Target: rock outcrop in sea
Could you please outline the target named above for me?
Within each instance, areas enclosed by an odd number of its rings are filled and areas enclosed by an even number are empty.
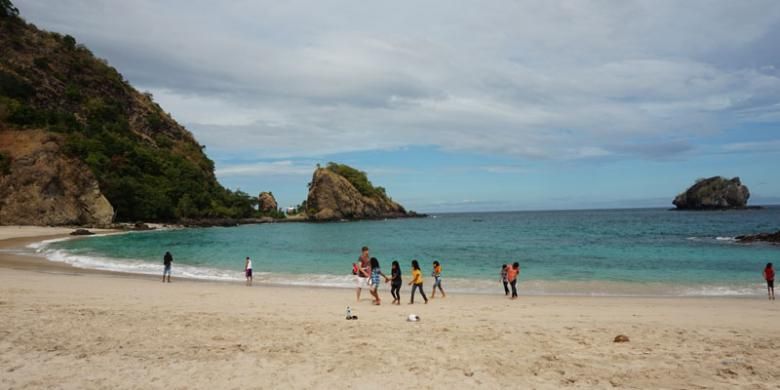
[[[695,184],[679,195],[673,200],[673,204],[680,210],[704,210],[737,209],[746,208],[750,194],[747,186],[742,184],[739,177],[728,179],[718,176],[699,180]]]
[[[274,212],[278,210],[278,204],[275,198],[271,192],[261,192],[258,197],[258,210],[263,213]]]
[[[323,168],[318,167],[314,172],[306,203],[307,212],[309,220],[320,221],[353,220],[414,217],[419,215],[413,212],[409,212],[402,206],[391,199],[382,187],[374,187],[367,178],[365,173],[345,165],[330,163],[327,167]]]
[[[765,242],[776,244],[780,244],[780,231],[772,233],[762,233],[750,235],[742,235],[735,237],[736,241],[744,243]]]

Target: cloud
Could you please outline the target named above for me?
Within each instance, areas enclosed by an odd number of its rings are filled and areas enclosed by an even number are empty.
[[[301,165],[289,160],[283,161],[259,162],[248,164],[240,164],[230,165],[223,167],[218,167],[215,173],[221,177],[244,176],[250,176],[254,177],[261,176],[279,176],[302,175],[311,175],[313,171],[313,167],[308,165]]]
[[[499,165],[489,165],[481,167],[481,170],[491,173],[504,174],[524,174],[532,171],[530,169],[524,166],[515,165],[509,164],[503,164]]]
[[[764,51],[780,29],[780,2],[689,1],[559,2],[529,1],[462,2],[455,6],[448,1],[375,3],[355,1],[219,3],[203,1],[61,1],[27,0],[18,4],[24,16],[45,28],[71,33],[113,64],[135,84],[153,92],[158,101],[215,153],[283,159],[419,145],[527,159],[666,158],[693,153],[702,137],[726,133],[750,123],[776,123],[780,118],[780,58]],[[740,61],[729,60],[738,52]]]
[[[769,140],[771,141],[751,142],[742,142],[726,144],[722,146],[722,150],[728,153],[746,153],[769,152],[780,152],[780,140]]]

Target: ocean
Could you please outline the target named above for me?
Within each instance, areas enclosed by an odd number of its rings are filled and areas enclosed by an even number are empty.
[[[740,244],[732,238],[737,235],[780,230],[780,206],[765,209],[697,212],[642,209],[435,214],[427,218],[331,223],[279,223],[221,228],[175,229],[100,236],[34,244],[29,249],[54,261],[66,262],[78,267],[148,274],[161,274],[163,253],[170,251],[174,257],[173,276],[226,281],[242,281],[244,257],[251,256],[257,283],[306,286],[352,287],[351,265],[358,257],[362,246],[369,246],[385,272],[389,273],[391,261],[398,260],[406,277],[410,274],[410,260],[419,259],[425,275],[430,273],[432,260],[439,260],[443,266],[443,287],[449,292],[504,293],[499,281],[500,266],[505,263],[520,262],[519,292],[526,295],[709,296],[757,296],[765,293],[761,272],[767,262],[780,263],[780,247],[767,244]]]

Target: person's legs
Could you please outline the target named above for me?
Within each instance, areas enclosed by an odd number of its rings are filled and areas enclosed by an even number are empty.
[[[509,291],[509,286],[507,281],[503,281],[503,285],[505,290],[505,295],[508,296],[509,296],[510,290]]]
[[[426,304],[428,303],[428,299],[425,294],[424,291],[423,285],[421,284],[420,283],[419,288],[420,293],[424,300]]]
[[[438,279],[437,284],[438,288],[441,293],[443,299],[444,298],[446,297],[446,293],[444,291],[442,287],[440,279],[439,281]]]
[[[516,286],[517,280],[514,280],[510,282],[512,293],[512,299],[514,299],[518,297]]]
[[[414,303],[414,299],[417,288],[418,290],[418,285],[414,284],[412,286],[411,297],[410,304],[412,304]]]

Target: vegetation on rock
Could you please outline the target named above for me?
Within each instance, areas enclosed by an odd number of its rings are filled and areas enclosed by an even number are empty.
[[[305,209],[309,220],[320,221],[350,220],[411,217],[419,215],[412,212],[407,212],[403,207],[389,198],[382,187],[374,187],[363,172],[343,164],[329,163],[326,168],[317,168],[314,173],[309,188],[309,193],[307,199],[300,207]]]
[[[343,177],[349,181],[363,196],[387,198],[386,191],[384,187],[374,187],[364,171],[359,170],[344,164],[340,164],[333,162],[329,162],[327,165],[327,169]]]
[[[243,192],[225,189],[216,181],[213,164],[191,133],[177,123],[153,101],[151,94],[141,94],[130,85],[118,71],[94,55],[71,36],[42,31],[18,17],[18,11],[9,0],[0,0],[0,75],[0,130],[41,130],[56,134],[62,152],[85,163],[97,179],[100,190],[114,207],[117,221],[156,220],[174,220],[184,218],[245,218],[257,216],[256,199]],[[6,157],[0,155],[0,174],[12,170],[12,162]]]

